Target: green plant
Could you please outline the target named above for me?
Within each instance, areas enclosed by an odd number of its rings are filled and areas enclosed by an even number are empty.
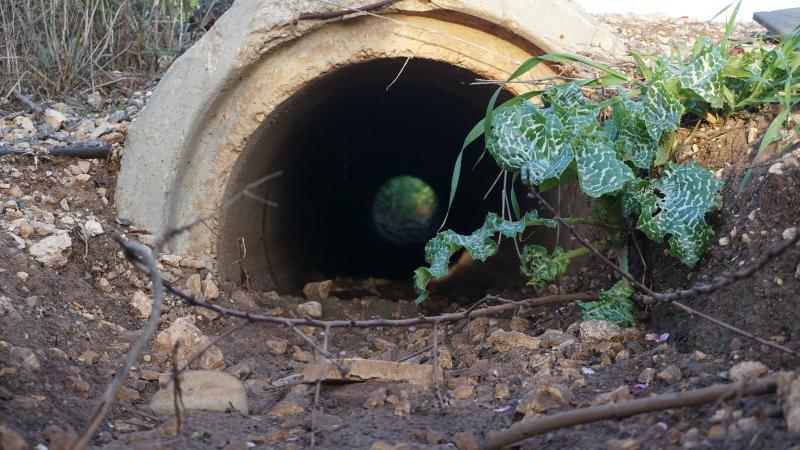
[[[794,49],[800,41],[800,33],[796,33],[771,50],[743,52],[741,46],[730,47],[727,38],[734,23],[731,18],[726,29],[726,39],[720,45],[701,38],[685,59],[661,57],[647,64],[641,55],[632,55],[638,68],[632,77],[575,55],[551,54],[529,59],[508,80],[519,78],[541,62],[581,62],[602,71],[601,78],[569,82],[519,96],[495,108],[501,87],[490,100],[486,117],[468,134],[454,169],[450,200],[452,205],[460,174],[464,148],[484,134],[487,151],[501,169],[514,174],[511,193],[501,216],[490,212],[483,226],[470,235],[460,235],[448,230],[440,232],[425,246],[425,257],[430,266],[418,268],[414,275],[419,303],[426,299],[429,280],[446,275],[451,255],[462,249],[481,262],[498,252],[496,234],[517,240],[528,226],[556,227],[554,220],[541,218],[535,209],[516,220],[520,213],[513,186],[518,181],[524,188],[544,191],[576,180],[583,192],[595,200],[595,219],[566,219],[600,226],[608,236],[594,247],[617,248],[623,270],[627,270],[626,243],[622,225],[626,217],[636,218],[636,228],[655,242],[667,242],[670,254],[692,268],[714,241],[714,232],[705,220],[706,214],[719,208],[722,184],[712,173],[693,162],[681,165],[669,161],[675,131],[687,114],[702,118],[708,112],[727,114],[772,101],[782,101],[787,112],[790,102],[797,102],[797,87],[792,80],[800,58]],[[550,254],[545,247],[530,244],[519,251],[521,271],[531,285],[542,285],[564,273],[571,259],[588,251],[583,247],[567,251],[557,246]],[[604,318],[624,325],[634,319],[633,289],[622,280],[601,294],[601,301],[580,304],[586,318]],[[600,102],[591,100],[584,92],[597,87],[613,87],[614,94]],[[539,106],[529,101],[538,96]]]

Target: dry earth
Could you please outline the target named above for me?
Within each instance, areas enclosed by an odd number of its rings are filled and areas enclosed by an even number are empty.
[[[149,315],[150,281],[126,261],[111,236],[117,234],[152,245],[155,236],[115,219],[112,195],[127,126],[145,103],[153,86],[110,88],[77,104],[45,106],[66,112],[46,119],[24,114],[0,120],[0,143],[28,154],[0,158],[0,430],[3,448],[69,448]],[[664,307],[645,310],[637,326],[625,330],[604,322],[583,322],[575,305],[527,309],[440,327],[443,409],[434,389],[401,382],[322,383],[315,444],[322,448],[477,448],[477,441],[522,419],[588,405],[608,403],[760,376],[779,370],[795,370],[800,360],[752,343]],[[184,384],[184,402],[207,399],[223,412],[186,410],[180,434],[174,417],[156,415],[147,404],[170,379],[173,338],[180,337],[186,355],[238,325],[235,320],[192,308],[168,295],[157,338],[128,377],[116,403],[91,444],[99,448],[197,448],[201,449],[300,448],[311,444],[313,385],[302,383],[301,374],[314,357],[309,346],[290,330],[267,325],[251,325],[220,341],[194,365],[200,369],[222,369],[233,376],[208,375],[219,385],[213,396]],[[643,241],[637,269],[656,290],[682,287],[744,263],[781,238],[784,229],[800,220],[800,150],[789,151],[779,158],[774,147],[764,155],[746,192],[737,194],[737,187],[758,137],[773,113],[768,111],[703,125],[676,152],[679,159],[698,159],[726,182],[723,211],[712,218],[720,241],[696,271],[688,271]],[[779,397],[771,395],[730,400],[696,408],[676,409],[560,430],[526,440],[521,447],[624,449],[679,448],[797,448],[798,436],[790,434]],[[167,280],[217,304],[284,317],[316,316],[352,319],[413,317],[418,314],[408,283],[344,279],[309,287],[305,296],[245,291],[239,286],[219,281],[200,262],[162,254],[159,267]],[[800,335],[800,249],[795,248],[751,279],[693,303],[695,307],[796,349]],[[328,350],[339,356],[430,363],[431,328],[333,329]],[[684,40],[700,34],[721,37],[720,27],[686,20],[652,21],[620,16],[603,16],[638,51],[658,51],[672,39]],[[43,151],[66,143],[100,141],[113,146],[108,159],[83,160],[49,156]],[[611,283],[605,268],[589,264],[573,276],[560,280],[561,291],[597,290]],[[453,312],[463,306],[441,296],[426,308]],[[497,293],[516,299],[547,293],[508,287]],[[244,392],[249,410],[246,415],[234,408]],[[742,38],[757,28],[749,25],[736,31]]]

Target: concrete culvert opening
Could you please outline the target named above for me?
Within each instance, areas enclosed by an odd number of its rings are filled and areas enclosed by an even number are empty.
[[[220,272],[232,281],[240,278],[241,239],[247,248],[244,266],[255,286],[293,291],[309,280],[335,276],[378,277],[410,281],[414,269],[424,263],[424,242],[433,235],[446,210],[454,161],[465,136],[483,115],[494,86],[470,86],[476,75],[466,70],[441,62],[419,59],[387,58],[349,66],[318,78],[279,106],[256,132],[234,168],[227,189],[228,196],[236,194],[249,183],[278,170],[284,174],[256,191],[279,207],[271,207],[247,198],[233,207],[221,222],[217,252]],[[402,176],[412,176],[431,189],[438,207],[428,216],[427,229],[406,229],[397,217],[376,226],[375,196],[389,181]],[[466,162],[455,202],[448,221],[459,232],[469,232],[481,225],[486,211],[498,209],[498,195],[482,200],[498,169],[488,160],[473,171]],[[479,141],[468,151],[477,157]],[[387,88],[405,64],[405,68],[395,82]]]
[[[165,250],[190,258],[229,281],[240,281],[243,267],[255,288],[294,292],[307,280],[336,276],[379,277],[410,281],[413,269],[423,263],[426,228],[410,238],[404,220],[377,223],[372,211],[378,189],[394,177],[411,176],[430,187],[429,196],[438,199],[439,215],[446,209],[454,160],[466,134],[483,115],[494,86],[468,86],[474,78],[505,79],[527,58],[547,52],[622,53],[622,46],[587,14],[567,1],[545,0],[535,8],[516,0],[483,0],[399,1],[380,10],[380,16],[336,13],[331,20],[308,19],[310,13],[331,11],[321,4],[275,0],[237,0],[203,37],[174,62],[127,135],[115,197],[118,215],[156,234],[213,216],[171,240]],[[499,210],[499,195],[481,199],[499,170],[488,159],[473,172],[467,159],[463,168],[458,195],[447,226],[465,234],[480,226],[487,210]],[[218,207],[252,181],[280,169],[284,175],[259,187],[254,193],[280,205],[275,209],[248,198],[221,212]],[[525,76],[532,79],[556,76],[552,68],[542,63]],[[528,84],[511,84],[505,97],[535,89]],[[413,217],[410,224],[439,222],[439,217]],[[495,262],[479,266],[482,274],[499,267]],[[369,4],[368,0],[354,0],[347,5],[359,7]],[[387,92],[387,88],[410,57],[409,63]],[[514,276],[517,268],[494,270]],[[472,162],[480,151],[471,149]]]

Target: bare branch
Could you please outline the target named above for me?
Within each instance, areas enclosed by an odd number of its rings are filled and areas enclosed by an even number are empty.
[[[486,450],[497,450],[521,441],[530,437],[566,427],[612,419],[618,419],[644,413],[674,408],[696,406],[715,402],[736,396],[752,396],[772,393],[777,389],[778,381],[775,376],[759,380],[712,386],[685,392],[669,393],[651,397],[606,405],[577,409],[549,415],[538,419],[520,422],[507,429],[492,435],[482,447]]]
[[[138,359],[144,347],[156,329],[160,318],[163,303],[164,289],[161,276],[156,267],[156,261],[150,249],[138,242],[127,242],[127,250],[138,256],[139,260],[143,262],[152,281],[154,290],[152,311],[142,333],[128,352],[122,366],[108,385],[95,410],[89,423],[73,446],[73,450],[79,450],[85,448],[94,433],[99,426],[115,399],[118,390],[126,378],[132,366]]]

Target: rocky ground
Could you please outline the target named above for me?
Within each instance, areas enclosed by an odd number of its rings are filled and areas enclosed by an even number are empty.
[[[323,382],[319,398],[320,413],[312,418],[315,386],[302,380],[314,361],[313,349],[289,328],[252,324],[214,343],[215,338],[238,326],[238,321],[192,307],[174,296],[167,296],[157,335],[133,369],[92,445],[103,448],[302,448],[314,442],[321,448],[478,448],[479,440],[516,422],[578,407],[611,403],[727,382],[758,378],[780,370],[795,370],[799,360],[726,333],[705,340],[694,334],[685,315],[675,321],[660,320],[659,310],[643,311],[642,322],[626,330],[602,321],[583,322],[575,305],[522,308],[507,314],[440,326],[437,338],[442,375],[441,401],[430,381],[432,331],[429,327],[333,329],[328,337],[329,349],[337,357],[406,362],[417,384],[400,381]],[[113,196],[118,164],[128,126],[146,102],[154,86],[112,87],[67,104],[47,103],[43,115],[10,113],[0,120],[0,149],[17,153],[0,158],[0,448],[69,448],[151,312],[150,280],[126,261],[112,234],[154,245],[153,235],[115,217]],[[675,409],[559,430],[524,441],[523,448],[798,448],[798,393],[732,399],[696,408]],[[337,279],[307,286],[302,296],[271,292],[251,292],[217,279],[201,262],[165,253],[157,258],[164,278],[196,296],[224,306],[283,317],[310,317],[354,319],[415,317],[419,312],[410,300],[408,285],[379,280]],[[701,280],[731,266],[741,254],[753,255],[780,239],[786,227],[797,221],[800,204],[800,150],[776,158],[774,150],[764,157],[743,200],[732,187],[725,191],[726,210],[715,219],[720,243],[697,273]],[[750,157],[753,144],[768,122],[771,111],[700,126],[699,138],[679,148],[679,159],[700,159],[734,187]],[[660,51],[672,42],[701,34],[721,37],[721,26],[683,20],[642,20],[619,16],[602,16],[636,51]],[[734,293],[755,304],[767,298],[772,306],[761,314],[797,314],[774,303],[798,295],[799,269],[796,250]],[[207,346],[211,346],[191,367],[212,372],[190,372],[180,385],[186,410],[178,430],[168,387],[171,369]],[[109,147],[106,159],[81,159],[50,155],[48,151],[61,146],[87,143]],[[608,275],[603,268],[588,268],[560,282],[562,292],[578,285],[605,284]],[[664,272],[649,272],[659,289],[683,285],[691,274],[664,261]],[[764,335],[797,348],[798,330],[776,329]],[[464,306],[439,298],[430,308],[452,312]],[[502,294],[515,299],[546,293],[511,291]],[[750,24],[736,31],[742,38],[757,29]],[[749,329],[764,330],[757,316],[749,321]],[[321,344],[321,330],[303,329]],[[190,409],[200,403],[217,412]]]

